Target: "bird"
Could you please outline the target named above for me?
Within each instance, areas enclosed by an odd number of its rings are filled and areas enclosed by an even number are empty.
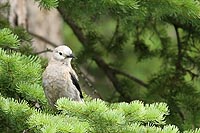
[[[45,70],[42,75],[42,83],[44,92],[49,104],[53,107],[55,107],[56,101],[60,98],[65,97],[70,99],[74,101],[83,102],[83,95],[80,86],[78,82],[78,77],[71,65],[71,60],[76,57],[72,54],[72,50],[69,47],[65,45],[61,45],[61,46],[56,47],[53,51],[52,55]]]

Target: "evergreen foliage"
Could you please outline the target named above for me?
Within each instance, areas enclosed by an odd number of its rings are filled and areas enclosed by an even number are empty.
[[[35,109],[29,107],[26,101],[19,102],[13,99],[6,99],[1,96],[0,99],[0,103],[1,121],[2,119],[1,128],[1,132],[40,132],[47,133],[64,132],[62,133],[71,132],[76,132],[80,133],[89,132],[124,132],[128,133],[147,132],[154,133],[152,132],[161,133],[178,133],[179,129],[175,126],[171,125],[165,125],[165,117],[168,113],[168,109],[166,104],[160,103],[145,105],[142,102],[136,101],[129,104],[125,103],[115,104],[109,104],[102,101],[98,100],[87,101],[86,104],[79,103],[63,98],[58,100],[58,109],[63,110],[60,114],[53,115],[53,114],[35,110]],[[198,133],[200,130],[189,131],[185,131],[185,133]],[[156,116],[150,115],[152,110],[157,110],[157,112],[152,113]],[[125,112],[128,110],[138,110],[135,112]],[[135,120],[137,119],[132,120],[134,116],[141,119]],[[157,117],[157,120],[153,119]]]
[[[41,86],[41,75],[42,71],[40,63],[40,61],[37,57],[29,56],[29,57],[22,55],[19,53],[15,53],[7,54],[5,50],[0,49],[0,77],[1,86],[0,84],[1,94],[4,96],[12,97],[17,99],[20,98],[24,98],[29,101],[40,101],[45,104],[46,100]]]
[[[25,101],[19,102],[17,100],[11,99],[6,99],[1,96],[0,97],[0,111],[1,116],[0,120],[1,120],[0,128],[1,132],[24,132],[22,131],[28,128],[28,123],[26,123],[27,119],[33,112]]]
[[[44,105],[47,102],[43,92],[43,90],[41,86],[41,77],[42,69],[40,63],[40,58],[29,55],[31,56],[26,56],[16,52],[10,51],[6,51],[0,48],[0,82],[0,86],[1,94],[6,97],[12,97],[16,99],[25,99],[31,103],[33,104],[38,102]],[[9,29],[6,28],[1,30],[0,35],[1,45],[4,49],[5,47],[9,48],[18,48],[19,40],[17,36],[12,33]]]
[[[52,9],[52,8],[56,8],[58,5],[58,0],[34,0],[37,1],[40,3],[41,8]]]
[[[0,18],[0,38],[0,122],[0,132],[40,132],[45,133],[64,132],[73,132],[82,133],[87,132],[108,133],[112,132],[129,133],[147,132],[151,133],[199,133],[200,117],[200,101],[199,88],[193,82],[194,79],[198,80],[200,65],[199,44],[200,22],[199,18],[200,12],[199,1],[193,0],[183,1],[177,0],[153,1],[147,0],[143,1],[135,0],[90,0],[86,1],[80,0],[34,0],[40,2],[40,6],[48,9],[57,8],[64,20],[71,28],[83,47],[78,55],[80,59],[79,63],[84,65],[89,61],[95,61],[96,67],[100,68],[111,82],[117,94],[117,101],[125,101],[127,102],[109,103],[101,100],[86,98],[85,103],[78,103],[65,98],[62,98],[57,101],[57,110],[50,109],[48,105],[41,85],[42,63],[40,58],[32,54],[31,49],[19,45],[31,39],[23,29],[11,28]],[[143,62],[153,58],[159,58],[161,62],[160,70],[148,77],[148,82],[146,83],[120,70],[126,65],[123,60],[128,56],[127,52],[131,49],[136,57],[138,62]],[[117,25],[110,29],[112,33],[108,32],[98,27],[99,22],[108,25],[108,20]],[[146,102],[137,101],[132,101],[139,98]],[[175,37],[169,35],[174,30]],[[140,91],[139,97],[135,92]]]
[[[168,104],[172,114],[167,118],[168,122],[179,126],[182,130],[190,128],[199,127],[200,100],[199,93],[200,88],[194,84],[194,80],[199,82],[199,51],[199,36],[200,30],[199,26],[200,22],[199,20],[200,14],[199,1],[194,0],[182,1],[178,0],[152,1],[147,0],[143,1],[131,0],[124,1],[116,0],[102,0],[97,2],[93,0],[85,1],[60,1],[59,4],[58,9],[65,21],[72,29],[74,33],[83,46],[84,47],[80,54],[79,58],[83,59],[83,53],[84,55],[84,63],[91,60],[95,62],[100,69],[104,72],[105,76],[109,79],[120,96],[117,101],[131,101],[139,98],[149,103],[154,102],[165,102]],[[124,60],[131,55],[136,56],[138,62],[142,63],[148,60],[155,58],[159,59],[161,63],[159,70],[151,75],[145,77],[149,80],[145,83],[130,75],[128,73],[134,71],[135,67],[131,68],[126,66],[131,66],[130,59],[128,63],[124,61]],[[115,28],[111,28],[108,26],[110,21],[116,24]],[[120,70],[124,68],[129,68],[126,73]],[[110,34],[106,28],[108,28],[112,31]],[[100,27],[100,23],[103,23],[103,27]],[[146,94],[143,93],[145,89]]]
[[[0,31],[0,36],[1,34],[0,39],[0,44],[1,48],[2,46],[6,47],[4,46],[9,47],[10,47],[14,48],[18,46],[19,44],[18,36],[13,34],[11,30],[7,28],[2,29]]]

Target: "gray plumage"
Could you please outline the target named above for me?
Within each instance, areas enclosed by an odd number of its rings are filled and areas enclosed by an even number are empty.
[[[43,74],[43,78],[42,78],[45,95],[48,100],[48,101],[51,106],[55,106],[56,101],[60,98],[62,97],[66,97],[72,99],[70,100],[78,101],[82,102],[83,101],[82,98],[83,98],[82,93],[80,87],[78,83],[78,79],[77,75],[71,66],[71,61],[73,57],[73,56],[72,52],[70,48],[66,46],[58,46],[53,52],[53,54]]]

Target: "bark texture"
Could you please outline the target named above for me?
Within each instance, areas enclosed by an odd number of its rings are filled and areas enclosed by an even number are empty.
[[[61,30],[62,28],[62,20],[57,10],[56,9],[48,10],[47,10],[40,8],[38,3],[33,0],[9,0],[10,8],[9,20],[12,26],[20,26],[24,28],[29,32],[34,36],[32,41],[33,48],[34,48],[36,52],[39,52],[47,49],[53,49],[53,47],[56,47],[48,43],[43,41],[43,39],[39,38],[41,37],[45,39],[50,41],[57,45],[57,46],[63,44],[63,39]],[[44,56],[49,57],[49,53],[43,53],[40,55]],[[40,37],[35,36],[33,35],[37,35],[40,36]]]

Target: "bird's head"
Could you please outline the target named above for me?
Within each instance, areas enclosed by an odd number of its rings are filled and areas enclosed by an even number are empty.
[[[70,63],[72,58],[74,58],[74,56],[71,49],[68,47],[64,45],[60,46],[59,46],[54,49],[53,53],[53,57],[52,58],[57,61],[63,62],[64,63],[68,63],[66,64]]]

